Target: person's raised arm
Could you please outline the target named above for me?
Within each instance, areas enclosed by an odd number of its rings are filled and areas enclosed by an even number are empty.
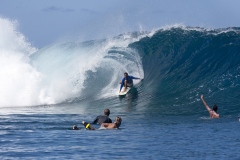
[[[204,99],[204,97],[205,96],[201,95],[201,99],[204,105],[208,111],[209,113],[211,111],[210,107],[209,107]]]

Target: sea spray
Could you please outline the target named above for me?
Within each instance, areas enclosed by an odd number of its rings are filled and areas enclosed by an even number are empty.
[[[29,63],[29,56],[37,50],[33,47],[26,40],[26,39],[21,33],[17,31],[17,27],[18,23],[15,21],[11,21],[7,19],[0,18],[0,65],[1,63],[0,72],[0,106],[10,106],[29,105],[33,105],[36,98],[35,93],[37,89],[38,84],[41,79],[41,74],[32,67]]]

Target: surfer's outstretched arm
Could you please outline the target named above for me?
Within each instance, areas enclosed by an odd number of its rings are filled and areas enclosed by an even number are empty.
[[[133,80],[134,79],[142,79],[140,78],[131,76]]]

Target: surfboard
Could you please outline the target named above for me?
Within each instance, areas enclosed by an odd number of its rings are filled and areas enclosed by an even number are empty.
[[[132,87],[127,87],[126,91],[124,92],[122,92],[123,89],[124,91],[124,87],[121,89],[121,92],[119,92],[119,96],[123,96],[126,95],[131,88]]]

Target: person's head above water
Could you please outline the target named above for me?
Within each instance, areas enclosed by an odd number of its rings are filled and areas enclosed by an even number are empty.
[[[105,115],[109,116],[110,114],[110,110],[109,109],[105,109],[104,111],[104,115]]]
[[[219,107],[215,104],[214,103],[212,110],[216,112],[217,112],[218,108]]]
[[[121,117],[117,116],[115,119],[114,123],[116,124],[117,128],[119,128],[121,124],[122,120]]]
[[[124,74],[124,77],[127,77],[128,75],[128,73],[126,71]]]
[[[73,130],[79,130],[79,129],[75,124],[73,127]]]

